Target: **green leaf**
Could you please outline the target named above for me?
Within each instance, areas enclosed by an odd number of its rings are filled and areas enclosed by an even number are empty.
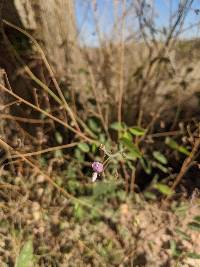
[[[191,230],[195,231],[200,232],[200,224],[196,222],[190,222],[189,224],[188,222],[188,226]]]
[[[191,154],[190,153],[187,148],[183,147],[185,146],[180,146],[176,141],[169,137],[168,136],[165,140],[165,143],[171,148],[178,151],[183,154],[187,155]]]
[[[90,149],[88,145],[89,144],[83,143],[79,143],[78,146],[79,149],[85,153],[88,153]]]
[[[33,245],[32,240],[28,240],[24,245],[21,250],[17,258],[16,263],[16,267],[30,267],[32,265],[33,261]]]
[[[192,219],[198,223],[200,223],[200,216],[196,216]]]
[[[152,200],[156,200],[157,199],[155,194],[151,192],[147,191],[148,192],[144,192],[145,199],[146,198]]]
[[[159,163],[155,162],[153,162],[152,165],[153,167],[157,167],[159,169],[164,173],[168,173],[168,169],[166,167]]]
[[[101,132],[101,129],[97,122],[93,119],[89,119],[88,121],[88,125],[89,127],[93,132],[97,133]]]
[[[92,152],[92,153],[96,153],[97,149],[97,145],[96,144],[92,144],[92,150],[91,148]]]
[[[132,142],[133,138],[131,134],[127,131],[125,131],[121,138],[126,138]]]
[[[122,143],[132,154],[133,155],[138,158],[142,158],[140,157],[142,156],[140,150],[136,147],[138,146],[134,145],[132,141],[127,138],[124,137],[119,140],[122,142]]]
[[[95,139],[98,139],[97,135],[95,134],[94,133],[89,127],[86,123],[81,120],[80,119],[80,123],[86,133],[87,133],[92,137]]]
[[[200,254],[198,254],[194,252],[190,253],[188,253],[185,255],[189,258],[196,259],[200,259]]]
[[[189,242],[190,238],[184,231],[183,231],[178,228],[177,229],[176,227],[175,232],[181,236],[184,240],[188,240]]]
[[[144,170],[147,174],[151,174],[152,171],[152,167],[151,162],[148,158],[144,158],[144,157],[140,159],[140,162]]]
[[[178,149],[179,152],[188,156],[189,154],[190,156],[190,153],[187,148],[183,147],[184,146],[179,146]]]
[[[134,153],[129,152],[125,154],[124,155],[127,160],[129,160],[134,161],[138,158],[136,154]]]
[[[132,162],[128,160],[127,162],[126,162],[129,168],[133,171],[135,171],[135,167]]]
[[[172,205],[172,209],[177,215],[181,216],[185,216],[187,212],[189,207],[188,204],[187,204],[183,202],[184,203],[179,203],[179,205],[178,206],[174,206],[174,208]]]
[[[161,163],[165,165],[166,163],[167,165],[167,161],[168,162],[166,157],[161,153],[158,151],[154,151],[153,154],[154,158],[160,162]]]
[[[75,156],[77,160],[78,158],[78,161],[83,162],[84,160],[84,156],[81,150],[77,148],[75,150]]]
[[[168,186],[164,184],[158,183],[154,185],[155,190],[156,189],[163,194],[169,196],[167,195],[172,195],[173,193],[172,189]]]
[[[170,249],[173,256],[177,256],[176,245],[176,241],[172,240],[170,240]]]
[[[62,144],[63,143],[63,139],[62,135],[58,132],[55,132],[55,137],[58,144]]]
[[[145,133],[145,129],[143,129],[139,127],[132,127],[128,129],[130,130],[128,131],[130,131],[132,135],[137,136],[143,136]]]
[[[75,203],[74,210],[74,217],[75,215],[76,219],[81,220],[85,217],[85,212],[83,208],[79,203]]]
[[[178,146],[177,142],[172,139],[169,137],[168,136],[165,140],[165,143],[171,148],[175,150],[177,150]]]
[[[177,245],[175,240],[170,240],[170,247],[171,253],[173,257],[178,257],[182,254],[181,253],[177,248]]]
[[[111,124],[110,127],[112,129],[118,131],[120,131],[124,129],[124,125],[123,124],[118,122],[115,122]]]
[[[63,157],[63,153],[62,150],[55,150],[54,153],[54,157],[57,158],[62,158]]]
[[[106,142],[106,138],[105,134],[101,133],[100,135],[99,133],[99,141],[101,144],[105,144]]]

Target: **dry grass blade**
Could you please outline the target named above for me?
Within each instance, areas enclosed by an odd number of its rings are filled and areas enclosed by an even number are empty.
[[[70,148],[75,146],[79,144],[78,142],[73,142],[75,143],[72,143],[64,145],[53,147],[52,147],[45,149],[41,150],[28,153],[22,154],[21,155],[21,156],[17,155],[14,155],[10,157],[12,158],[17,158],[23,156],[25,157],[29,157],[39,155],[50,152],[63,149]]]
[[[56,89],[57,89],[59,95],[62,100],[65,107],[69,114],[77,129],[80,130],[77,122],[73,113],[73,112],[66,101],[66,100],[55,78],[54,74],[42,49],[38,42],[28,33],[24,30],[20,28],[5,20],[3,20],[4,23],[9,26],[24,34],[26,36],[32,41],[37,48],[47,69],[48,70]],[[54,93],[34,75],[33,80],[36,80],[38,84],[42,87],[58,101],[59,101],[60,105],[62,103]],[[33,74],[28,67],[24,67],[26,68],[29,75],[33,76]]]
[[[95,209],[105,220],[110,219],[112,219],[105,216],[104,212],[99,209],[95,207],[91,204],[85,201],[75,197],[69,193],[55,182],[53,180],[50,176],[41,170],[38,166],[34,164],[22,154],[14,149],[1,139],[0,140],[0,144],[6,151],[9,150],[14,151],[16,155],[22,159],[39,174],[43,175],[47,181],[61,193],[62,193],[64,197],[65,197],[73,202],[78,203],[81,205],[91,209]]]
[[[118,111],[118,122],[121,123],[122,119],[122,105],[124,89],[124,68],[125,60],[124,56],[125,48],[124,36],[125,26],[126,17],[123,16],[122,21],[121,30],[121,34],[120,51],[120,69],[119,74],[120,72],[119,79],[119,94]],[[126,10],[126,0],[123,0],[122,5],[122,14],[124,14]]]
[[[182,165],[181,169],[172,186],[171,189],[174,190],[180,182],[183,177],[193,163],[193,161],[199,148],[200,144],[200,138],[196,138],[198,139],[195,139],[193,148],[190,154],[185,160]]]
[[[40,112],[46,116],[59,123],[76,134],[81,138],[91,143],[96,143],[96,141],[95,141],[84,135],[84,134],[79,131],[78,131],[66,123],[59,119],[42,109],[25,100],[11,91],[6,88],[6,87],[1,84],[0,83],[0,88],[6,92],[22,102],[23,103],[27,105]]]

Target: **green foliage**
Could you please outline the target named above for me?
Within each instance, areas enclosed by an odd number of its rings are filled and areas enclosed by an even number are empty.
[[[194,231],[200,232],[200,223],[194,222],[195,221],[191,222],[188,224],[188,226],[189,228]]]
[[[79,142],[78,147],[82,152],[87,153],[90,151],[89,145],[85,143],[80,143]]]
[[[75,157],[80,163],[84,161],[84,154],[81,149],[77,148],[75,150]]]
[[[114,181],[112,182],[100,182],[96,184],[94,184],[93,191],[93,195],[94,199],[101,199],[105,197],[111,196],[114,192],[115,194],[116,187],[117,187],[115,182]]]
[[[29,267],[33,265],[33,243],[31,239],[27,241],[22,248],[16,260],[16,262],[15,266],[18,267]]]
[[[199,232],[200,232],[200,216],[196,216],[192,218],[194,219],[189,223],[188,224],[188,228],[194,231]]]
[[[140,194],[132,194],[128,196],[124,189],[130,190],[134,174],[144,170],[152,182],[148,188],[153,190],[144,193],[145,198],[152,201],[157,199],[158,191],[165,196],[171,196],[173,192],[169,185],[157,181],[165,175],[166,180],[171,179],[170,172],[170,158],[176,157],[177,161],[190,154],[188,147],[181,143],[181,139],[175,139],[168,137],[162,142],[163,135],[158,133],[156,140],[153,130],[157,128],[159,114],[155,114],[147,128],[143,128],[138,125],[129,126],[124,123],[114,122],[106,129],[107,122],[112,117],[106,108],[112,105],[107,94],[106,99],[107,103],[105,107],[103,94],[98,104],[102,104],[102,113],[97,110],[84,109],[79,113],[79,104],[74,114],[80,127],[81,132],[91,138],[97,143],[86,143],[76,131],[72,131],[67,138],[73,142],[79,140],[80,143],[66,155],[62,150],[56,150],[43,157],[36,156],[31,160],[32,166],[40,158],[33,171],[37,170],[37,166],[44,168],[45,172],[51,175],[52,180],[49,186],[35,178],[35,173],[32,174],[26,164],[24,173],[28,174],[30,179],[7,179],[5,186],[2,182],[3,195],[6,204],[1,207],[9,221],[8,226],[4,225],[4,229],[9,229],[10,225],[17,228],[13,230],[14,234],[14,241],[18,239],[22,227],[25,234],[34,228],[38,230],[37,239],[38,243],[49,240],[45,253],[40,253],[39,244],[36,250],[38,256],[44,257],[41,264],[57,266],[61,263],[79,266],[86,265],[97,266],[99,261],[100,265],[109,266],[134,265],[137,252],[138,243],[135,239],[138,233],[146,233],[143,225],[138,222],[136,226],[138,213],[148,201],[139,201]],[[69,125],[75,129],[70,111],[70,107],[79,102],[80,95],[77,90],[72,100],[70,97],[71,83],[65,83],[61,89],[68,104],[63,106],[64,102],[59,91],[59,97],[37,78],[33,79],[36,84],[48,92],[50,97],[47,105],[49,109],[45,109],[46,104],[41,102],[44,95],[39,95],[39,105],[44,108],[41,118],[46,120],[40,127],[47,133],[53,128],[45,122],[55,114],[56,127],[59,121],[61,111],[54,110],[54,102],[51,97],[64,108],[66,108],[69,117],[65,126]],[[101,51],[110,57],[102,64],[97,72],[90,63],[91,70],[83,67],[71,74],[83,74],[86,79],[86,90],[91,88],[91,78],[95,78],[94,85],[99,84],[103,87],[111,82],[101,82],[101,76],[106,79],[110,72],[109,65],[112,61],[112,53],[102,47]],[[30,238],[22,247],[17,257],[15,267],[30,267],[34,262],[33,247],[33,242]],[[148,81],[150,86],[156,83],[147,80],[148,74],[145,70],[145,65],[137,68],[137,63],[131,71],[133,78],[127,83],[127,93],[134,84],[139,85],[137,92],[141,92],[143,81]],[[179,259],[185,257],[200,259],[200,255],[195,252],[181,251],[184,250],[180,241],[170,240],[170,248],[172,256]],[[93,160],[103,161],[105,170],[101,178],[94,183],[91,182],[92,170],[90,166]],[[29,228],[30,222],[32,222],[31,213],[36,214],[35,210],[30,208],[33,201],[40,204],[42,215],[42,220],[37,220],[33,215],[34,223],[33,228]],[[4,249],[11,249],[11,257],[7,252],[5,257],[9,264],[16,250],[15,248],[16,242],[9,242],[2,243],[1,255]],[[30,47],[29,40],[21,38],[13,43],[17,51]],[[187,227],[193,231],[200,232],[200,216],[195,216]],[[174,213],[184,216],[189,208],[183,203],[174,207]],[[68,227],[61,241],[56,239],[57,232],[62,228],[59,220],[64,221]],[[64,133],[56,129],[53,135],[57,144],[64,144]],[[179,228],[176,232],[179,238],[191,242],[191,237]],[[62,192],[66,190],[66,199],[53,189],[53,185],[59,185]],[[159,64],[168,64],[169,59],[162,56],[154,61]],[[30,146],[29,135],[25,130],[22,143]],[[99,49],[92,49],[87,48],[85,52],[93,57]],[[19,216],[12,217],[16,210],[18,199],[19,199]],[[101,217],[108,214],[112,220],[104,222]],[[96,105],[98,100],[89,96],[91,105]],[[78,251],[80,255],[80,265],[74,262]],[[173,150],[172,157],[168,156],[169,149],[165,150],[166,146]],[[107,71],[99,75],[102,66],[106,66]],[[119,250],[122,255],[120,259],[115,263]],[[150,76],[157,75],[156,79],[160,77],[157,72],[158,68],[152,68],[157,71]],[[24,201],[23,191],[27,192],[27,201]],[[28,152],[26,148],[18,147],[24,153]],[[12,149],[12,156],[15,160],[15,149]],[[141,115],[142,126],[146,118]],[[105,126],[100,118],[105,116]],[[98,144],[103,144],[101,154]],[[51,251],[54,244],[58,244],[55,250]],[[133,199],[136,200],[137,205],[130,203]],[[21,186],[26,189],[17,193]],[[87,118],[87,113],[82,116],[84,112],[88,112],[91,117]],[[195,122],[192,122],[191,130],[193,131]],[[13,162],[17,167],[18,158]],[[57,174],[58,169],[64,175]],[[12,241],[7,230],[8,235],[7,239]],[[66,258],[73,262],[66,263]],[[152,218],[155,219],[150,206]],[[181,112],[177,108],[177,116]],[[80,100],[80,106],[85,103]],[[140,103],[137,109],[141,111]],[[44,149],[41,144],[38,149]],[[24,71],[27,72],[28,63]],[[53,79],[54,84],[57,89],[57,85]],[[179,85],[184,84],[184,79]],[[23,213],[24,219],[20,220]],[[91,225],[96,219],[96,224]],[[48,70],[48,64],[44,62]],[[91,63],[95,63],[92,58]],[[80,223],[84,220],[88,222]],[[65,245],[68,246],[67,252]]]
[[[54,153],[54,157],[57,158],[63,158],[63,151],[61,150],[56,150]]]
[[[168,136],[165,140],[165,142],[168,146],[174,150],[178,151],[179,152],[188,156],[190,153],[186,147],[179,145],[176,141],[169,137]]]
[[[151,192],[147,191],[145,193],[144,191],[144,196],[146,199],[153,200],[155,201],[157,198],[155,194]]]
[[[110,127],[112,129],[117,131],[121,131],[125,129],[126,128],[125,124],[117,122],[115,122],[111,124]]]
[[[102,127],[100,122],[94,118],[90,118],[87,122],[89,129],[97,136],[99,143],[106,145],[106,149],[112,149],[110,150],[120,151],[117,156],[113,157],[112,155],[108,156],[109,158],[109,165],[113,164],[111,168],[118,169],[120,161],[123,161],[127,168],[131,170],[135,168],[136,161],[139,160],[141,165],[145,172],[149,175],[152,173],[152,169],[157,169],[165,173],[169,173],[168,160],[166,156],[162,152],[157,150],[146,153],[145,152],[146,149],[143,149],[143,143],[138,142],[138,140],[135,140],[135,137],[141,137],[145,135],[146,129],[136,126],[128,127],[123,121],[122,123],[116,122],[112,123],[109,128],[110,129],[118,132],[117,140],[113,141],[108,139]],[[90,146],[84,143],[80,143],[77,148],[75,155],[77,159],[82,163],[84,159],[84,154],[90,151],[94,154],[98,151],[98,147],[94,144],[90,145]],[[173,147],[184,153],[183,148],[176,143],[176,142],[172,140],[172,145],[175,144]]]
[[[152,170],[152,164],[150,160],[146,157],[142,157],[141,159],[140,157],[140,162],[144,170],[147,174],[151,174]]]
[[[164,173],[168,173],[168,168],[167,168],[159,163],[158,162],[154,162],[153,161],[152,166],[158,168],[159,169]]]
[[[142,156],[140,151],[137,147],[137,146],[133,144],[133,142],[128,139],[129,138],[124,137],[120,139],[121,143],[125,146],[134,158],[141,158],[141,156]]]
[[[178,228],[176,228],[175,231],[181,238],[181,239],[189,241],[192,239],[189,237],[190,236],[185,233],[185,232]]]
[[[63,138],[60,132],[56,131],[55,134],[55,138],[58,144],[62,144],[63,142]]]
[[[74,217],[78,220],[80,221],[84,219],[86,215],[86,213],[83,207],[83,206],[78,203],[75,203],[74,210]]]
[[[193,252],[189,253],[188,254],[187,252],[186,257],[194,259],[200,259],[200,254]]]
[[[129,129],[130,133],[135,136],[143,136],[145,133],[145,129],[143,129],[139,127],[132,127],[130,128]]]
[[[137,126],[131,127],[126,127],[128,126],[124,123],[115,122],[110,125],[110,128],[116,131],[121,131],[125,133],[126,131],[126,133],[128,132],[132,134],[130,135],[137,136],[143,136],[145,133],[145,129],[142,128]]]
[[[195,222],[200,223],[200,216],[195,216],[193,219]]]
[[[189,208],[187,203],[183,202],[178,203],[177,205],[176,201],[171,207],[171,208],[175,213],[176,214],[179,216],[185,216],[186,212],[187,214],[188,208]]]
[[[91,118],[91,119],[88,120],[88,125],[92,132],[96,133],[100,133],[101,132],[101,128],[98,124],[96,120],[95,122],[95,120]]]
[[[78,190],[80,186],[80,184],[77,180],[73,179],[70,179],[67,184],[67,187],[70,192],[74,194],[75,194],[76,190]]]
[[[161,183],[158,183],[154,185],[155,190],[156,189],[161,193],[167,196],[169,196],[173,194],[173,192],[170,187],[166,185]]]
[[[173,257],[175,257],[175,258],[180,256],[181,255],[181,251],[177,248],[177,244],[175,240],[170,240],[170,250]]]
[[[158,151],[153,151],[153,155],[156,160],[157,160],[162,164],[166,165],[168,162],[167,158],[160,152]]]

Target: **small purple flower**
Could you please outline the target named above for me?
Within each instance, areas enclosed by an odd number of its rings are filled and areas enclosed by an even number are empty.
[[[103,164],[99,162],[93,162],[92,167],[94,172],[100,173],[103,172]]]
[[[98,176],[98,174],[102,173],[103,171],[103,164],[99,162],[93,162],[92,167],[92,168],[94,172],[92,176],[92,182],[95,182]]]

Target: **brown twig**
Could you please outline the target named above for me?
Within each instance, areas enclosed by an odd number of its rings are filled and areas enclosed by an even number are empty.
[[[48,124],[52,122],[51,120],[44,120],[36,119],[26,118],[15,116],[10,115],[6,114],[2,114],[4,115],[0,115],[0,119],[6,119],[11,120],[18,121],[26,123],[35,124],[45,124],[49,123]]]
[[[42,49],[36,40],[28,33],[24,30],[5,20],[3,20],[4,23],[10,27],[15,29],[23,34],[29,38],[34,44],[37,48],[47,69],[50,75],[56,89],[59,95],[59,96],[63,103],[71,118],[78,131],[80,131],[80,129],[73,113],[73,112],[69,106],[56,79],[52,69]],[[39,80],[39,84],[46,88],[47,90],[47,86],[43,86],[45,85],[40,81]],[[26,71],[30,74],[32,74],[29,69],[26,68]],[[49,92],[51,91],[49,90],[48,90]]]
[[[196,138],[194,141],[194,145],[190,154],[184,161],[181,168],[179,173],[174,182],[171,188],[173,190],[175,189],[180,182],[181,180],[184,176],[193,163],[193,161],[200,145],[200,138]],[[169,195],[169,197],[167,199],[171,197]]]
[[[121,32],[120,49],[120,69],[119,74],[120,72],[119,79],[119,93],[118,110],[118,122],[121,123],[122,119],[122,104],[123,100],[124,86],[124,64],[125,56],[124,58],[125,46],[124,36],[125,26],[125,16],[122,20],[121,26],[122,28]],[[123,0],[122,7],[122,12],[124,15],[124,13],[126,9],[126,0]]]
[[[136,173],[136,169],[134,169],[136,168],[132,169],[131,177],[130,192],[133,193],[134,193],[135,185]]]
[[[86,136],[82,132],[78,131],[66,123],[59,119],[42,109],[36,106],[22,98],[16,94],[9,90],[4,86],[1,84],[0,83],[0,88],[16,98],[25,104],[42,113],[48,117],[64,126],[68,129],[75,133],[76,134],[83,139],[93,143],[94,141]]]
[[[28,157],[38,155],[39,155],[50,152],[57,150],[68,148],[74,147],[74,146],[78,145],[78,142],[73,142],[75,143],[72,143],[64,145],[53,147],[52,147],[45,149],[33,152],[22,154],[21,154],[20,158],[21,156]],[[12,155],[12,158],[16,158],[16,157],[18,158],[19,156],[18,155],[14,155],[13,157]]]

